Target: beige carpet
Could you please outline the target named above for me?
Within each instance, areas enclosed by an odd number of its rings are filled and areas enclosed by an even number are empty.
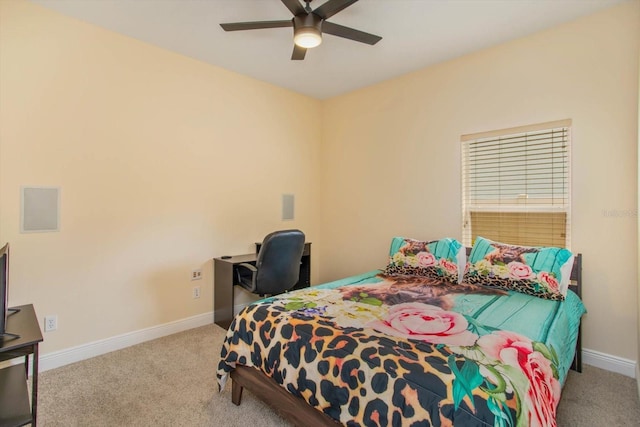
[[[222,394],[217,391],[215,373],[224,331],[216,325],[208,325],[42,373],[40,377],[38,409],[38,426],[238,426],[263,427],[288,425],[273,411],[245,390],[242,405],[237,407],[230,402],[231,380]],[[570,373],[558,411],[559,426],[637,426],[640,419],[640,407],[635,379],[586,366],[582,374]]]

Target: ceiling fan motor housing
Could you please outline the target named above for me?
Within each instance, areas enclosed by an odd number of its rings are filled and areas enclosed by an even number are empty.
[[[307,14],[302,14],[296,15],[293,19],[294,43],[302,47],[309,48],[318,46],[322,40],[322,18],[314,13],[309,13]]]

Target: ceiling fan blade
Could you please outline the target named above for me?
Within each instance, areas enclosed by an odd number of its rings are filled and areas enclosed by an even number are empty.
[[[307,13],[304,8],[300,3],[299,0],[281,0],[284,5],[289,9],[294,16],[301,14],[305,14]]]
[[[294,44],[294,48],[292,53],[291,60],[304,60],[307,49]]]
[[[322,29],[323,33],[329,34],[340,37],[360,42],[371,45],[375,44],[382,39],[382,37],[347,27],[336,24],[330,22],[324,21],[322,25]]]
[[[293,27],[293,20],[280,20],[278,21],[259,21],[247,22],[225,23],[219,25],[226,31],[252,30],[255,29],[278,28],[283,27]]]
[[[327,19],[349,6],[358,1],[359,0],[330,0],[325,3],[312,11],[323,19]]]

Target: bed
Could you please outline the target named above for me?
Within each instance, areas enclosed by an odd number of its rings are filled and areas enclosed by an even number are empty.
[[[580,371],[580,318],[586,311],[581,301],[581,255],[553,251],[555,267],[542,271],[529,268],[529,264],[549,265],[550,252],[531,252],[479,238],[472,249],[463,247],[453,239],[425,242],[399,237],[393,238],[386,268],[258,301],[238,313],[227,332],[217,372],[220,389],[232,378],[232,401],[239,406],[244,387],[278,410],[280,414],[297,425],[399,425],[443,425],[484,426],[555,425],[555,412],[569,368]],[[509,267],[519,280],[506,280],[504,275]],[[540,288],[540,278],[554,286]]]

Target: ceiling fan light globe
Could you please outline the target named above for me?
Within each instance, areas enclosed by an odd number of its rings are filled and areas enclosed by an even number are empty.
[[[294,36],[294,43],[299,46],[305,48],[312,48],[316,47],[321,44],[322,40],[321,34],[316,28],[310,27],[312,28],[302,28],[297,30]]]

